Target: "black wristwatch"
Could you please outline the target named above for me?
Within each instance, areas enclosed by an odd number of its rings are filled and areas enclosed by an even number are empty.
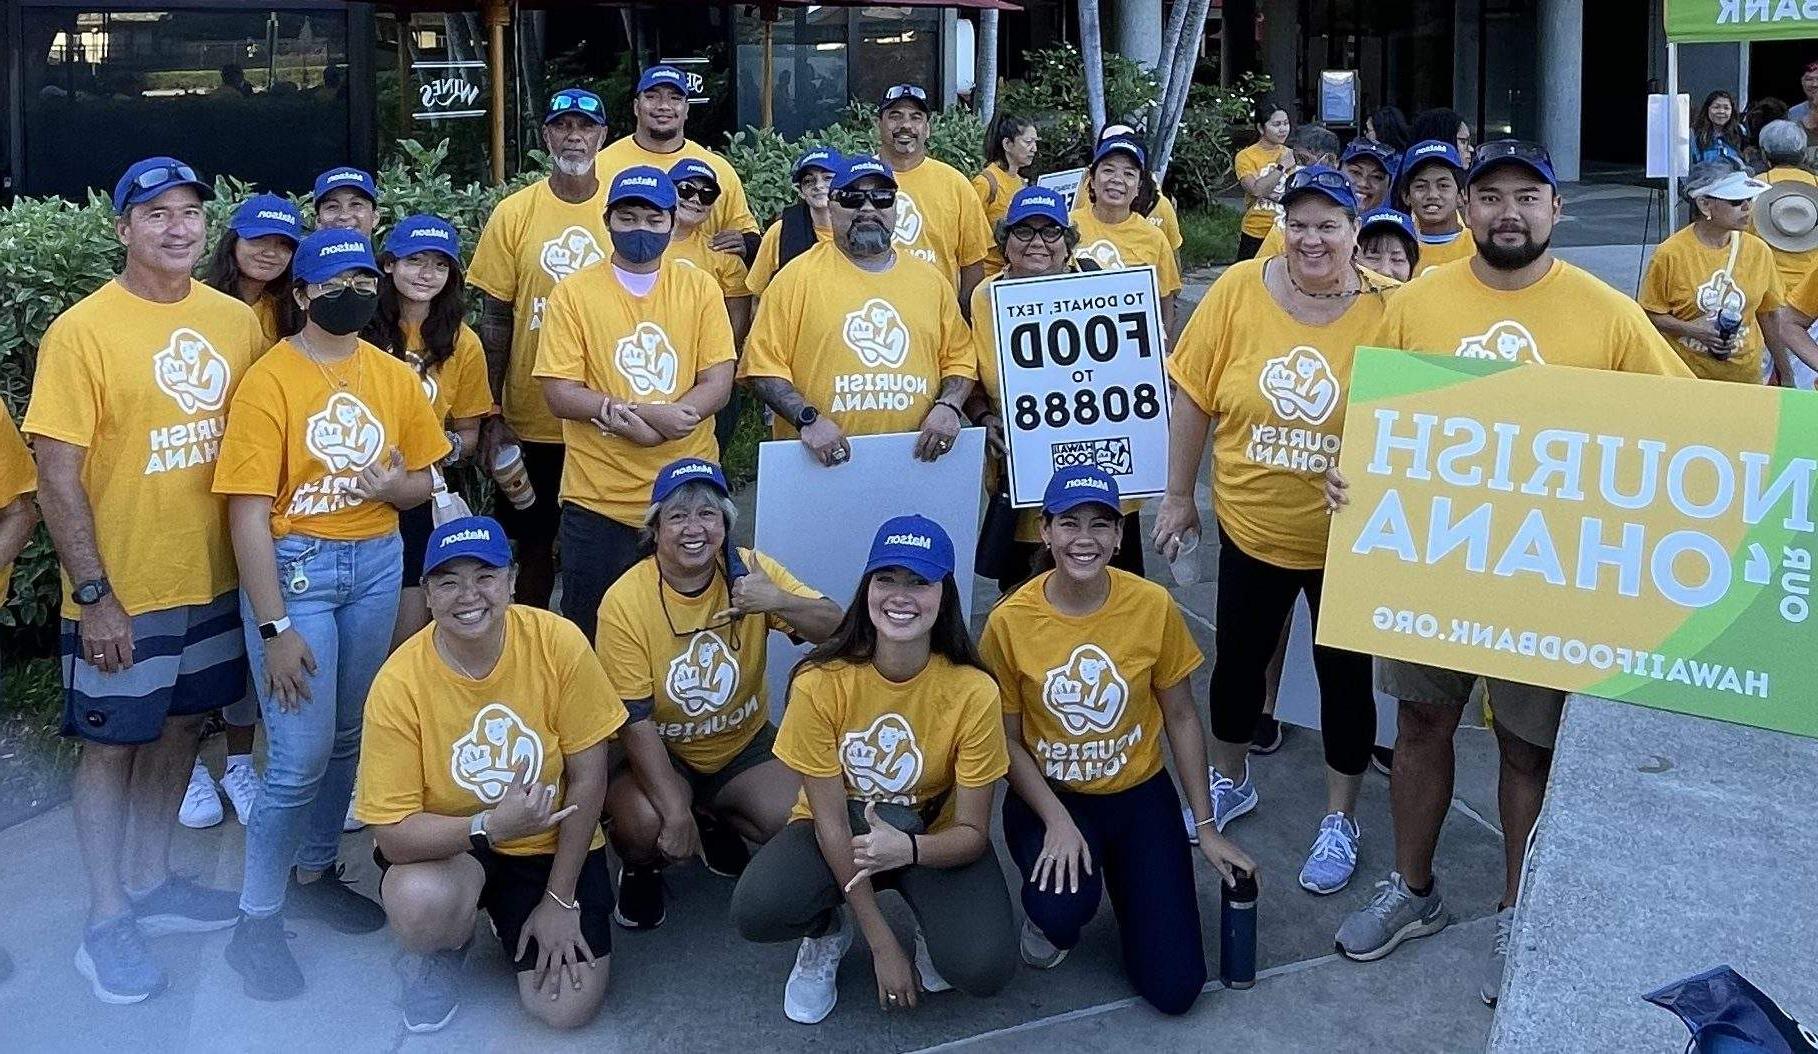
[[[470,821],[469,834],[471,844],[474,849],[480,851],[489,851],[493,848],[485,827],[486,822],[490,815],[490,809],[473,815]]]
[[[810,405],[802,408],[797,414],[793,423],[798,430],[804,429],[817,421],[820,415],[817,409]]]
[[[101,577],[83,582],[78,584],[73,591],[72,597],[76,604],[84,607],[93,605],[111,594],[111,585],[105,577]]]

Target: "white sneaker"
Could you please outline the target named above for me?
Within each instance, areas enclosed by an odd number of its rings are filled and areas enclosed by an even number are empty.
[[[253,808],[259,794],[261,783],[260,777],[253,765],[248,762],[228,764],[220,783],[234,809],[237,820],[244,826],[249,824]]]
[[[1059,965],[1068,954],[1068,950],[1057,948],[1033,922],[1025,918],[1021,932],[1020,945],[1021,958],[1028,965],[1037,969],[1051,969]]]
[[[358,819],[355,814],[355,802],[357,798],[357,786],[353,797],[351,797],[343,824],[343,833],[349,833],[361,830],[367,826],[365,822]]]
[[[183,826],[194,829],[204,829],[220,824],[224,817],[222,806],[214,781],[207,768],[198,758],[194,764],[188,786],[181,804],[178,819]]]
[[[923,991],[930,993],[946,992],[952,990],[952,985],[939,974],[932,961],[923,933],[918,925],[914,939],[914,963]]]
[[[804,1024],[817,1024],[829,1016],[837,1001],[837,973],[840,962],[854,940],[851,928],[846,924],[842,912],[835,909],[835,928],[822,938],[803,938],[794,966],[785,985],[784,1012],[790,1020]]]

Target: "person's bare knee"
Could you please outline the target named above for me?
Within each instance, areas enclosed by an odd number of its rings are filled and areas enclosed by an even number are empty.
[[[124,782],[130,775],[139,746],[110,744],[84,740],[78,756],[76,775],[78,779],[91,778],[101,782],[119,781]]]
[[[1423,749],[1450,742],[1462,719],[1463,708],[1459,707],[1413,702],[1401,700],[1397,712],[1397,751]]]
[[[483,874],[477,861],[464,854],[447,860],[392,865],[381,882],[381,899],[389,923],[400,944],[410,951],[422,953],[461,946],[471,936]]]
[[[569,1031],[583,1027],[596,1018],[604,1002],[610,981],[610,956],[601,956],[593,967],[581,966],[580,988],[576,989],[564,981],[556,985],[553,993],[537,989],[535,970],[517,973],[520,1003],[529,1014],[552,1029]]]
[[[1550,749],[1531,743],[1503,726],[1500,722],[1495,722],[1495,731],[1503,766],[1528,782],[1544,783],[1548,776],[1554,752]]]
[[[713,808],[728,821],[741,836],[759,844],[767,842],[786,825],[800,789],[800,777],[779,762],[770,761],[740,774],[727,784],[715,798]]]
[[[628,772],[609,783],[605,806],[609,836],[615,850],[622,859],[638,865],[653,864],[660,860],[657,845],[661,830],[661,818],[655,807],[633,777]]]

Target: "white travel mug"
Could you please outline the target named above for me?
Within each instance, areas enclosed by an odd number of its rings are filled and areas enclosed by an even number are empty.
[[[521,448],[516,444],[505,444],[498,449],[493,460],[492,469],[493,478],[512,506],[519,510],[527,509],[535,502],[536,496],[523,460]]]

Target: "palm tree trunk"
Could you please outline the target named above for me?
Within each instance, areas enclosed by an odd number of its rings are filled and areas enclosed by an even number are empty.
[[[980,11],[979,21],[978,57],[976,67],[978,110],[982,123],[988,131],[995,114],[998,73],[999,27],[999,11],[992,9]]]
[[[1092,135],[1096,136],[1107,122],[1103,72],[1100,13],[1098,0],[1079,0],[1078,7],[1082,59],[1084,66],[1088,116],[1092,126]]]
[[[1177,4],[1185,4],[1189,6],[1174,53],[1169,60],[1171,64],[1170,87],[1156,125],[1157,149],[1153,151],[1152,168],[1159,178],[1165,174],[1186,105],[1193,74],[1209,11],[1210,0],[1177,0]]]

